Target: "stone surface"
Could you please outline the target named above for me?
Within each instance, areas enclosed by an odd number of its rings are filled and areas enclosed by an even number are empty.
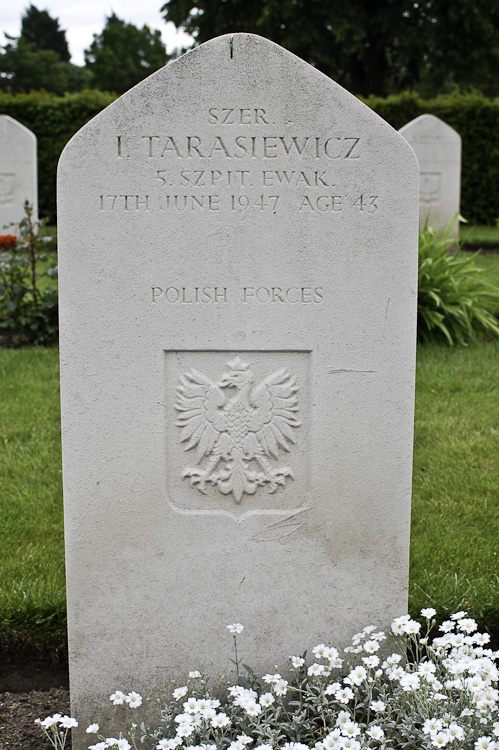
[[[59,169],[59,236],[63,447],[71,690],[74,710],[82,725],[113,711],[107,696],[117,688],[155,696],[195,667],[216,676],[229,673],[232,639],[224,625],[238,620],[246,626],[240,645],[246,663],[265,671],[323,640],[344,644],[358,628],[374,622],[382,626],[406,610],[408,569],[417,285],[418,168],[412,150],[398,133],[343,88],[280,47],[255,35],[234,34],[212,40],[175,61],[121,97],[76,134],[63,153]]]
[[[434,115],[424,114],[402,127],[399,132],[409,142],[417,157],[420,170],[420,226],[424,226],[426,221],[438,229],[446,227],[454,220],[452,234],[457,240],[459,232],[459,223],[457,219],[460,209],[461,151],[461,137],[453,128]]]
[[[24,204],[27,199],[34,208],[33,218],[37,220],[37,149],[36,136],[28,128],[9,116],[0,114],[0,234],[8,231],[10,224],[18,224],[24,217]],[[15,233],[12,226],[9,233]]]

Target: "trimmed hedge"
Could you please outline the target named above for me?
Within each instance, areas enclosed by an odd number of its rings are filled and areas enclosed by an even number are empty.
[[[451,126],[462,136],[462,146],[461,215],[472,224],[494,225],[499,215],[499,99],[488,99],[479,93],[447,95],[424,101],[417,94],[406,93],[384,99],[372,97],[362,100],[397,130],[420,115],[426,113],[435,115]]]
[[[56,174],[59,157],[64,147],[71,137],[87,122],[116,98],[113,94],[89,90],[60,97],[44,92],[35,92],[13,95],[0,92],[0,114],[6,114],[17,120],[34,132],[37,138],[38,156],[39,217],[47,218],[50,224],[56,224]]]
[[[460,132],[463,146],[462,163],[461,213],[470,223],[494,225],[499,212],[499,99],[488,99],[479,93],[448,95],[425,101],[415,94],[405,93],[385,98],[370,97],[362,100],[395,128],[399,128],[421,114],[428,113],[436,115]],[[71,136],[89,120],[115,99],[116,95],[95,91],[85,91],[60,97],[42,92],[13,95],[0,93],[0,113],[7,114],[21,122],[36,134],[38,141],[38,166],[40,215],[48,218],[50,223],[55,223],[55,179],[57,163],[60,153]]]

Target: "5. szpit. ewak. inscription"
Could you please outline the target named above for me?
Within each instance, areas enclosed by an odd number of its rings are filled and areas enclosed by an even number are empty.
[[[217,383],[193,368],[180,377],[175,408],[181,413],[175,424],[181,429],[180,442],[187,442],[185,450],[195,449],[197,464],[207,457],[204,467],[186,467],[181,478],[190,478],[191,485],[206,494],[206,484],[214,485],[225,495],[232,494],[236,503],[240,503],[244,493],[253,495],[260,486],[268,485],[270,494],[285,486],[287,477],[294,477],[290,466],[273,467],[269,459],[277,459],[280,449],[288,451],[295,440],[293,431],[301,425],[296,414],[299,408],[296,381],[285,368],[279,369],[255,385],[253,373],[241,358],[237,357],[226,364],[229,368]]]

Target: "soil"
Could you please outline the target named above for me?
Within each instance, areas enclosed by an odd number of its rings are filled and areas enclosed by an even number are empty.
[[[34,723],[37,718],[43,719],[57,712],[63,715],[70,714],[67,666],[50,664],[37,659],[27,659],[20,661],[5,660],[0,665],[0,750],[49,750],[52,746],[39,727]],[[69,734],[66,744],[67,750],[72,747]]]

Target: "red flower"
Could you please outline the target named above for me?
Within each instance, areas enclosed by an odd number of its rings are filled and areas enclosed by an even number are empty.
[[[0,248],[7,249],[14,247],[17,243],[17,237],[10,234],[0,236]]]

